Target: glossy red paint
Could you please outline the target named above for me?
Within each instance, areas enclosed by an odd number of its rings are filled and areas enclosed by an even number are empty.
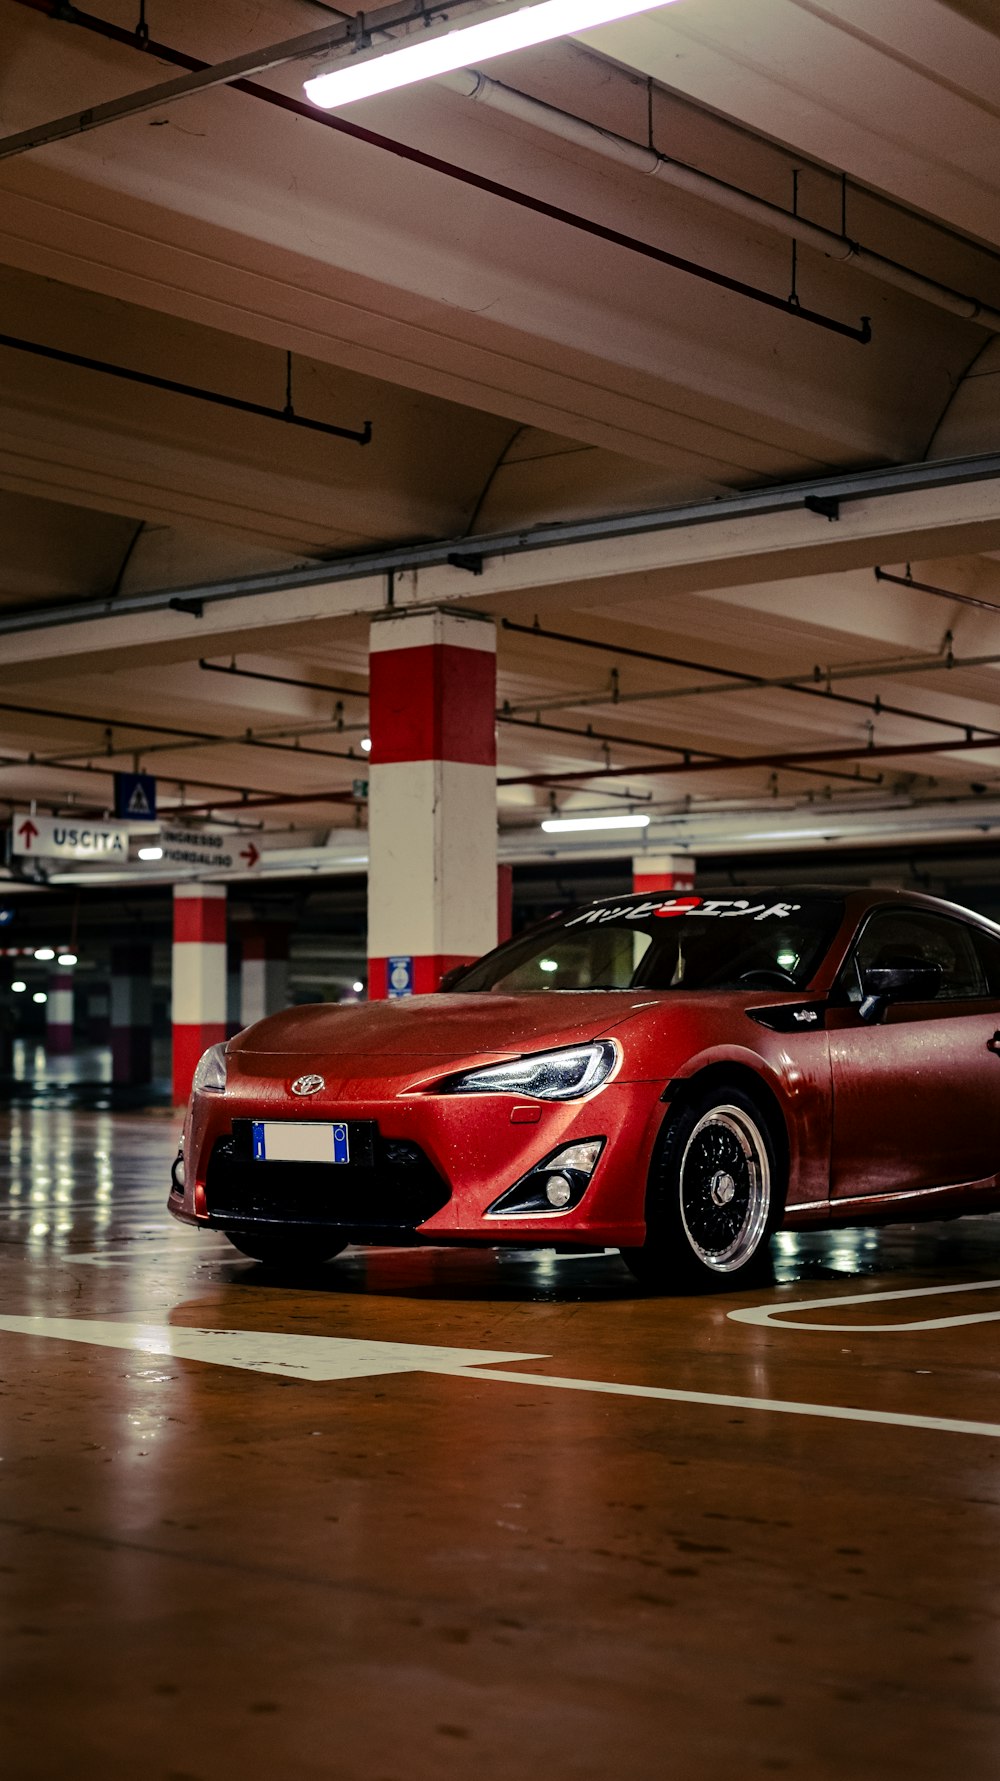
[[[170,1197],[170,1211],[189,1224],[213,1221],[206,1181],[213,1145],[230,1137],[234,1120],[374,1120],[380,1140],[417,1144],[445,1187],[445,1203],[406,1234],[410,1240],[638,1246],[644,1238],[646,1186],[659,1135],[694,1088],[739,1083],[772,1117],[787,1164],[786,1225],[907,1218],[1000,1203],[1000,1057],[988,1044],[1000,1026],[1000,980],[969,1000],[891,1004],[883,1021],[868,1022],[843,990],[858,935],[873,910],[921,910],[963,923],[1000,957],[1000,929],[973,915],[914,893],[842,891],[843,917],[809,983],[795,988],[565,990],[555,993],[450,992],[370,1005],[308,1005],[264,1020],[229,1041],[227,1089],[193,1096],[185,1128],[186,1186]],[[546,1101],[518,1091],[454,1095],[441,1090],[448,1077],[497,1062],[604,1039],[614,1042],[615,1066],[597,1091],[570,1101]],[[486,1209],[556,1148],[598,1137],[607,1140],[588,1187],[574,1210],[496,1219]],[[323,1075],[324,1087],[307,1099],[295,1098],[290,1084],[308,1071]],[[618,916],[642,899],[624,897],[615,908]]]

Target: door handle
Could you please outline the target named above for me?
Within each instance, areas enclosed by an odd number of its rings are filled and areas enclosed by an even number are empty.
[[[989,1050],[996,1055],[1000,1055],[1000,1029],[994,1033],[991,1039],[987,1040],[986,1045]]]

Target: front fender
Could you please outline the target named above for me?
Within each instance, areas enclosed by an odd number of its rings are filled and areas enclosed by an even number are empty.
[[[830,1146],[832,1119],[829,1044],[824,1031],[796,1036],[796,1054],[794,1058],[780,1035],[773,1035],[773,1044],[766,1039],[760,1048],[731,1043],[710,1044],[688,1056],[673,1072],[662,1097],[670,1106],[691,1092],[694,1083],[708,1072],[730,1071],[750,1085],[750,1078],[765,1084],[784,1122],[788,1159],[787,1205],[797,1205],[826,1200],[829,1196]]]

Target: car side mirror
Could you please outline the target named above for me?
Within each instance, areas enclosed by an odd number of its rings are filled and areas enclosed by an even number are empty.
[[[913,958],[872,965],[860,973],[863,996],[859,1011],[862,1021],[873,1024],[879,1022],[893,1002],[923,1002],[933,1000],[939,992],[943,975],[940,965],[924,959]]]

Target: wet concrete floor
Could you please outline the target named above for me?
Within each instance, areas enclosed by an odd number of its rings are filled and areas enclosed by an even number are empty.
[[[0,1764],[3,1780],[228,1781],[230,1777],[596,1781],[766,1776],[994,1780],[1000,1772],[1000,1218],[775,1240],[773,1284],[696,1300],[644,1297],[615,1255],[534,1258],[465,1251],[356,1252],[291,1283],[236,1255],[221,1238],[182,1231],[163,1208],[176,1128],[169,1118],[15,1107],[0,1119]],[[872,1294],[949,1291],[856,1303]]]

